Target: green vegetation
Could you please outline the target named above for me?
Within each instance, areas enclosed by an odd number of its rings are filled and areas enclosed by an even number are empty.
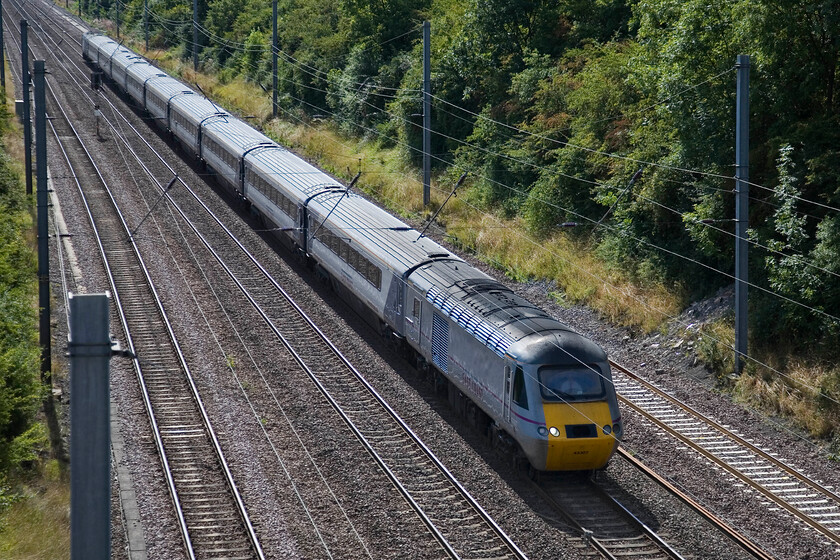
[[[37,282],[32,215],[34,200],[26,196],[22,178],[22,131],[13,120],[7,100],[0,104],[0,203],[0,303],[0,558],[69,558],[69,488],[57,461],[49,461],[49,441],[45,424],[36,418],[44,393],[39,374],[40,353],[37,331]]]
[[[688,303],[731,283],[734,266],[734,65],[737,54],[751,55],[751,237],[751,354],[766,364],[812,372],[781,377],[753,364],[738,389],[749,393],[746,380],[772,376],[767,393],[791,393],[824,419],[836,413],[840,396],[836,364],[840,338],[840,188],[840,95],[837,90],[840,49],[840,4],[818,0],[339,0],[279,0],[279,95],[283,121],[270,121],[271,55],[271,3],[254,0],[200,0],[199,75],[191,71],[192,42],[191,8],[182,2],[156,3],[151,21],[151,55],[261,122],[265,129],[345,178],[363,169],[362,187],[401,214],[422,219],[417,170],[421,140],[421,52],[419,23],[427,18],[432,24],[434,203],[439,205],[463,170],[471,172],[467,184],[440,217],[449,237],[516,278],[556,279],[563,301],[588,303],[615,321],[650,332]],[[709,326],[701,348],[718,368],[732,367],[722,343],[727,327]],[[131,0],[121,18],[139,46],[142,42],[142,0]],[[102,0],[99,14],[114,21],[114,5]],[[827,436],[831,433],[810,423],[812,432]]]
[[[5,473],[22,463],[32,461],[30,449],[24,444],[41,401],[41,387],[39,377],[39,352],[36,327],[37,322],[35,257],[32,247],[32,224],[29,201],[24,192],[19,171],[5,149],[0,146],[0,215],[4,216],[0,223],[0,473]],[[7,133],[11,116],[5,103],[0,108],[0,133]]]

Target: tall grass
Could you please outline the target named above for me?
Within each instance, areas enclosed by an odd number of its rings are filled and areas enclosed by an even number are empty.
[[[823,439],[840,438],[838,430],[840,423],[840,367],[797,361],[783,368],[784,376],[768,371],[760,366],[747,369],[735,382],[735,395],[744,402],[771,414],[789,418],[799,427],[814,437]]]
[[[70,517],[69,513],[70,495],[69,485],[60,474],[60,468],[56,462],[50,462],[40,475],[34,479],[27,480],[25,485],[21,485],[9,506],[0,512],[0,557],[6,560],[57,560],[70,558]]]

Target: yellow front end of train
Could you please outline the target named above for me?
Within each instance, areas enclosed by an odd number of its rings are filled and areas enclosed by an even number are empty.
[[[546,422],[548,443],[545,469],[549,471],[560,470],[590,470],[602,468],[607,462],[619,444],[613,432],[613,421],[609,405],[606,401],[572,403],[542,403]]]

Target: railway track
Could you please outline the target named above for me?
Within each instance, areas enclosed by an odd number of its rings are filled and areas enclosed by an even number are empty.
[[[442,546],[447,556],[454,558],[522,558],[526,557],[422,442],[329,341],[282,289],[224,226],[217,220],[220,231],[209,241],[193,224],[189,225],[248,298],[266,321],[266,328],[283,343],[343,418],[400,491]],[[197,437],[197,427],[185,424],[162,432],[186,443]],[[159,344],[149,331],[141,336],[155,346]],[[236,248],[226,250],[224,259],[217,250],[225,243]],[[171,375],[167,368],[158,367],[163,380]],[[172,412],[171,417],[183,419],[183,412]],[[151,392],[157,388],[157,382],[147,382]],[[140,309],[148,307],[146,302],[132,306]],[[138,346],[140,356],[148,352]],[[172,391],[161,383],[161,391]],[[232,259],[239,261],[231,265],[225,264]],[[176,402],[182,400],[176,397],[169,400]],[[188,222],[186,213],[181,216]]]
[[[295,349],[306,348],[318,340],[319,335],[310,330],[293,327],[295,321],[289,319],[300,310],[278,309],[277,298],[279,286],[266,291],[264,281],[266,271],[238,272],[258,264],[255,260],[250,266],[243,254],[243,263],[229,265],[231,278],[241,278],[241,290],[264,315],[265,326],[295,354],[301,365],[319,386],[324,393],[346,417],[347,424],[355,426],[371,453],[379,456],[383,469],[389,471],[398,482],[406,470],[417,470],[414,462],[421,452],[414,448],[398,442],[394,434],[401,430],[380,430],[375,419],[369,423],[373,409],[383,405],[375,403],[380,397],[373,395],[369,404],[363,396],[367,390],[363,381],[352,381],[346,373],[336,374],[336,367],[341,370],[341,364],[324,361],[326,349],[317,350],[311,354],[304,352],[298,353]],[[449,555],[469,554],[477,545],[458,535],[459,526],[469,525],[482,516],[470,515],[457,519],[454,528],[437,527],[447,511],[436,515],[433,504],[429,508],[428,523],[431,532],[440,531],[440,541],[452,547]],[[453,499],[450,494],[437,490],[438,484],[432,473],[440,467],[423,468],[423,477],[416,478],[414,483],[404,484],[406,500],[417,503],[418,510],[426,511],[422,499],[416,500],[413,496],[429,497],[434,500],[447,501]],[[595,540],[609,541],[616,537],[617,548],[626,552],[637,547],[629,541],[639,541],[638,530],[631,536],[617,534],[627,530],[623,529],[615,535],[592,535]],[[208,248],[235,241],[233,235],[216,233],[208,234],[206,230],[200,235],[208,237]],[[658,552],[639,546],[638,551],[644,557],[674,557],[657,545]],[[501,557],[517,557],[514,549],[504,553],[504,547],[491,547],[479,554],[495,554]],[[226,250],[224,257],[219,256],[220,262],[229,261],[234,253]],[[403,463],[411,463],[411,468],[404,468]],[[630,538],[624,545],[619,539]],[[483,540],[487,533],[480,532]],[[230,241],[224,239],[225,235],[230,236]],[[622,391],[617,380],[616,386]]]
[[[680,560],[683,556],[627,509],[591,480],[585,477],[565,476],[543,476],[535,487],[545,500],[563,515],[565,522],[582,535],[581,552],[587,556],[598,555],[610,559],[617,558],[659,560]]]
[[[260,544],[203,405],[148,270],[102,174],[51,85],[47,81],[47,105],[51,132],[68,166],[77,178],[76,184],[84,203],[109,280],[118,321],[122,327],[127,349],[134,355],[133,364],[143,395],[145,405],[188,558],[232,558],[241,559],[264,558]],[[42,58],[34,44],[30,41],[34,57]]]
[[[769,509],[775,507],[785,511],[820,534],[840,552],[840,497],[834,490],[812,479],[718,422],[697,411],[616,363],[612,363],[615,384],[621,403],[646,419],[763,497]]]
[[[204,209],[215,224],[214,228],[198,228],[173,199],[169,201],[207,250],[212,255],[263,320],[263,325],[253,327],[261,330],[260,339],[274,338],[285,347],[404,497],[451,558],[525,558],[524,554],[433,453],[354,367],[262,265],[186,184],[181,184]]]

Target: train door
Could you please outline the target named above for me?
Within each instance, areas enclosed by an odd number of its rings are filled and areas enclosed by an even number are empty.
[[[503,404],[503,417],[506,423],[511,423],[511,397],[512,375],[512,366],[506,365],[504,369],[504,381]]]
[[[419,340],[421,325],[422,301],[419,294],[411,290],[407,299],[407,308],[405,315],[405,334],[411,345],[415,347],[419,347]]]

